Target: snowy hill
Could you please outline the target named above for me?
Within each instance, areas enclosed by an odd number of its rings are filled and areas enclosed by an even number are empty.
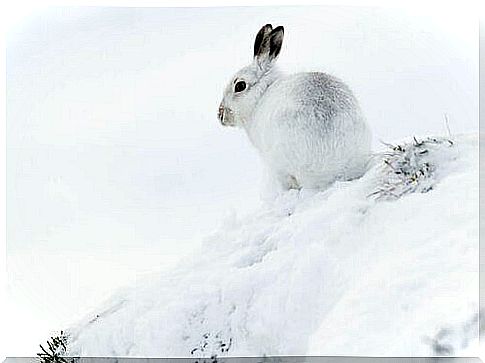
[[[143,281],[118,293],[101,309],[69,331],[69,354],[91,356],[172,356],[321,355],[439,355],[472,349],[478,333],[477,315],[478,303],[478,136],[470,135],[453,138],[453,142],[429,139],[423,144],[411,141],[378,156],[367,174],[359,180],[337,183],[323,192],[291,191],[272,202],[265,202],[251,214],[228,216],[216,232],[206,238],[200,250],[169,273]]]

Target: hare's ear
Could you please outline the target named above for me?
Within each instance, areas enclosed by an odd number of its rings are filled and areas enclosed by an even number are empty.
[[[283,42],[284,34],[284,30],[283,26],[279,26],[272,30],[272,31],[270,35],[269,60],[272,61],[277,58],[281,50]]]
[[[284,29],[281,25],[272,30],[272,25],[268,24],[261,28],[256,37],[254,48],[254,60],[258,63],[260,67],[265,68],[269,66],[278,56],[281,50],[284,34]]]
[[[266,24],[261,28],[256,36],[254,46],[254,58],[257,60],[261,60],[268,57],[270,49],[270,35],[273,29],[271,24]]]

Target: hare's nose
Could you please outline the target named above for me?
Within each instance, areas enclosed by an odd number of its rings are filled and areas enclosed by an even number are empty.
[[[223,121],[224,115],[224,107],[221,102],[218,111],[218,118],[222,124]]]

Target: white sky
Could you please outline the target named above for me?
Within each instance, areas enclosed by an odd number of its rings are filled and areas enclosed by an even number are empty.
[[[135,281],[139,273],[167,267],[190,250],[232,210],[250,209],[258,200],[261,167],[257,156],[242,132],[222,128],[215,117],[223,86],[233,72],[251,60],[253,37],[261,25],[268,22],[285,25],[285,44],[278,63],[288,71],[319,70],[332,73],[347,81],[356,93],[375,135],[375,140],[393,141],[404,137],[445,134],[444,114],[448,115],[452,133],[478,132],[478,61],[477,22],[463,13],[435,12],[432,16],[398,9],[348,7],[278,8],[251,8],[164,9],[146,8],[78,8],[39,10],[12,28],[7,41],[7,196],[8,210],[7,243],[10,314],[9,355],[32,355],[47,336],[95,306],[117,286]]]

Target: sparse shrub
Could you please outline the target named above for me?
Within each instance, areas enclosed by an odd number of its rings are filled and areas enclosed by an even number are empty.
[[[40,358],[40,363],[72,363],[72,360],[68,360],[65,356],[67,352],[68,337],[62,330],[59,335],[50,338],[47,342],[47,346],[45,349],[42,345],[39,345],[42,351],[36,355]]]
[[[191,350],[190,354],[193,355],[202,355],[202,356],[206,354],[210,355],[211,360],[217,361],[218,354],[223,354],[229,352],[232,346],[233,340],[232,338],[227,339],[223,338],[221,333],[219,332],[215,334],[207,333],[203,335],[201,340],[197,346]]]
[[[437,167],[430,155],[435,148],[442,146],[453,146],[453,142],[449,139],[435,138],[429,138],[419,141],[415,138],[413,142],[399,145],[386,144],[389,149],[378,156],[382,156],[382,162],[378,177],[380,178],[378,189],[369,195],[379,199],[397,199],[406,194],[411,193],[425,193],[429,191],[433,188],[434,182],[433,176]]]

